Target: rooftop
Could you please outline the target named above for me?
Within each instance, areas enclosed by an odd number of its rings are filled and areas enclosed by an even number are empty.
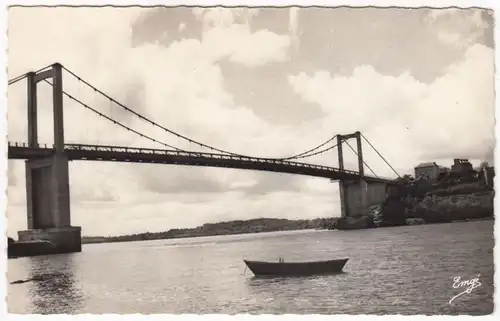
[[[425,163],[421,163],[414,168],[430,167],[439,166],[434,162],[423,162]]]

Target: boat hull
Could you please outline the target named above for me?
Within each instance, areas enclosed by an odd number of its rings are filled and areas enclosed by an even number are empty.
[[[323,275],[341,273],[349,258],[345,259],[331,260],[327,261],[307,262],[287,262],[289,263],[281,262],[282,263],[253,261],[244,260],[245,263],[255,276],[300,276]]]

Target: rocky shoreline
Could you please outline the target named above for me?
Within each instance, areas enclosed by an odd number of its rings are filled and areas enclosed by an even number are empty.
[[[339,219],[331,228],[342,230],[382,227],[439,223],[448,223],[456,221],[463,221],[494,218],[494,190],[478,182],[465,182],[446,186],[442,184],[416,186],[409,184],[403,184],[389,189],[386,201],[382,204],[372,207],[372,214]]]

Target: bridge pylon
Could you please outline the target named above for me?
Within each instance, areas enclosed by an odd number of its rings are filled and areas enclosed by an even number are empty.
[[[345,135],[337,135],[338,163],[340,169],[344,169],[343,143],[347,143],[347,140],[352,139],[356,139],[356,148],[355,153],[357,154],[358,162],[358,170],[359,176],[358,180],[343,180],[339,181],[339,189],[341,209],[341,217],[357,217],[370,214],[371,212],[370,206],[374,204],[382,202],[385,198],[386,185],[383,183],[374,183],[368,184],[365,178],[364,167],[364,163],[362,147],[361,133],[358,131],[354,133]]]
[[[54,153],[49,157],[29,159],[25,163],[26,173],[27,219],[28,230],[18,232],[19,241],[25,241],[42,240],[51,242],[54,246],[50,253],[81,252],[81,228],[71,226],[70,207],[69,180],[68,158],[65,153],[64,148],[63,95],[62,67],[59,63],[55,63],[49,69],[36,73],[32,72],[27,75],[28,89],[27,109],[28,119],[28,146],[34,148],[38,146],[37,83],[52,78],[53,94]]]

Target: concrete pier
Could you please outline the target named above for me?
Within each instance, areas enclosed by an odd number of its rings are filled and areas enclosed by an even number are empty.
[[[387,185],[384,183],[368,183],[363,180],[359,181],[345,181],[339,183],[341,192],[341,207],[343,209],[342,217],[358,217],[366,215],[371,215],[371,207],[374,205],[380,205],[385,201],[387,194]]]
[[[41,240],[48,241],[54,244],[56,253],[77,252],[81,251],[81,227],[71,227],[70,214],[69,181],[68,168],[68,159],[63,155],[55,155],[48,158],[26,161],[27,216],[28,230],[18,232],[19,241],[30,241]]]
[[[81,228],[70,226],[68,227],[64,227],[40,229],[32,229],[18,232],[18,242],[41,241],[47,241],[53,244],[53,248],[46,247],[42,248],[33,243],[33,247],[38,247],[41,249],[30,251],[36,255],[58,254],[65,253],[81,252]]]

